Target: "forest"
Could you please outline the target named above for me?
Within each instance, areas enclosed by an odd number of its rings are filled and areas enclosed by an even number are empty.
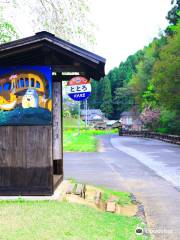
[[[180,0],[176,0],[176,2],[168,13],[167,17],[169,24],[164,32],[162,32],[158,38],[154,38],[150,44],[127,58],[126,61],[120,63],[119,66],[114,68],[99,82],[92,80],[92,94],[88,101],[89,108],[100,108],[105,113],[107,118],[112,119],[119,119],[121,112],[136,109],[145,127],[150,130],[165,133],[180,134]]]

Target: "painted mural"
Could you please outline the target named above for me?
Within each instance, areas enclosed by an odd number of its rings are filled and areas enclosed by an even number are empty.
[[[48,125],[52,123],[52,79],[51,68],[46,66],[22,66],[20,67],[0,68],[0,125]]]

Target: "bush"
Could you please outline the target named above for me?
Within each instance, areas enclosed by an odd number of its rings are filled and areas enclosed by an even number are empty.
[[[180,117],[178,113],[177,112],[164,109],[161,112],[160,116],[159,127],[158,129],[157,127],[157,131],[161,133],[171,134],[180,135]]]

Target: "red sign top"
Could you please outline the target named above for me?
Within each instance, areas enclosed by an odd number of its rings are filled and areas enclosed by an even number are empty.
[[[73,85],[77,85],[90,84],[90,81],[84,77],[80,76],[76,76],[78,77],[73,77],[72,79],[68,81],[67,85],[69,86]]]

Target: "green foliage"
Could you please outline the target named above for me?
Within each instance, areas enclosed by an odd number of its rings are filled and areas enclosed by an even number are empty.
[[[161,114],[160,121],[155,123],[148,123],[151,130],[156,130],[162,132],[178,134],[179,133],[180,123],[179,119],[180,113],[179,111],[180,107],[180,55],[178,54],[180,51],[180,24],[176,24],[176,33],[171,37],[165,37],[163,36],[159,39],[154,39],[150,45],[144,49],[144,56],[136,67],[137,71],[132,77],[128,86],[131,87],[135,98],[136,103],[142,111],[147,108],[151,108],[153,113],[157,108],[161,108]]]
[[[176,0],[176,2],[172,9],[168,12],[167,19],[168,19],[170,24],[176,25],[177,24],[179,20],[179,15],[180,17],[179,13],[180,9],[180,0]],[[173,5],[175,1],[173,1],[172,3]]]
[[[71,116],[71,114],[69,110],[64,110],[63,113],[63,117],[66,118],[70,118]]]
[[[175,109],[180,109],[180,54],[179,56],[180,48],[180,24],[178,24],[178,32],[172,37],[168,37],[168,43],[164,46],[161,48],[160,59],[157,59],[153,69],[153,83],[155,87],[156,91],[157,97],[161,105],[168,109],[177,110]]]
[[[173,111],[168,110],[164,109],[162,109],[160,117],[159,127],[160,126],[157,130],[161,133],[171,133],[173,129],[172,130],[174,123],[174,122],[176,118],[176,113]]]
[[[16,36],[17,36],[17,35],[14,28],[11,24],[7,22],[2,22],[4,23],[0,23],[0,43],[4,43],[9,42]]]
[[[100,83],[92,79],[91,80],[91,87],[92,89],[90,97],[88,99],[88,104],[89,108],[91,108],[98,109],[100,106],[101,101],[100,100],[101,91],[98,90],[100,90],[98,86],[101,85],[101,81]]]
[[[156,112],[156,109],[160,109],[161,115],[159,122],[157,121],[147,124],[153,130],[170,133],[180,134],[180,123],[178,119],[180,119],[180,54],[179,56],[180,48],[180,24],[177,23],[176,28],[176,33],[172,36],[161,36],[159,39],[155,38],[150,45],[146,47],[142,50],[133,55],[129,56],[125,62],[120,63],[119,68],[115,68],[109,72],[102,82],[95,86],[96,94],[93,101],[97,103],[96,107],[100,107],[103,112],[113,108],[113,113],[110,110],[108,117],[118,119],[121,112],[131,109],[135,104],[142,113],[146,108],[151,109],[152,113]],[[111,100],[109,88],[109,79],[111,84],[112,100]],[[105,100],[103,105],[98,103],[103,99]],[[169,114],[169,118],[165,118],[165,112]],[[170,114],[170,109],[173,114]],[[109,108],[111,104],[112,108]]]
[[[130,107],[134,101],[133,98],[131,91],[128,86],[128,83],[132,77],[133,73],[137,72],[136,66],[143,56],[143,51],[139,50],[141,51],[139,51],[133,55],[129,56],[125,62],[121,62],[119,66],[120,67],[116,67],[109,72],[100,82],[96,82],[92,81],[92,89],[93,87],[92,95],[88,100],[88,105],[92,108],[99,108],[103,111],[107,111],[106,116],[107,116],[112,119],[119,119],[121,111],[128,110],[125,108],[130,108]],[[105,102],[103,104],[103,100],[104,98]]]
[[[152,96],[154,90],[152,90],[153,86],[151,82],[152,76],[153,67],[156,60],[159,55],[159,47],[164,43],[158,40],[159,39],[154,39],[152,43],[147,47],[144,48],[144,54],[140,62],[137,64],[136,69],[137,67],[137,72],[133,74],[132,78],[129,83],[129,86],[134,94],[136,103],[140,106],[140,110],[141,109],[150,105],[156,105],[156,99]],[[151,103],[148,102],[151,101]]]
[[[162,109],[161,112],[159,124],[159,126],[156,130],[159,132],[169,134],[173,134],[177,135],[178,133],[180,136],[180,113],[179,115],[178,111],[174,111],[165,109]]]
[[[167,27],[166,32],[169,35],[173,35],[177,30],[177,26],[176,26],[179,22],[180,24],[180,0],[176,0],[176,2],[172,9],[168,12],[167,18],[169,21],[170,25]],[[173,5],[175,1],[173,1],[172,3]]]
[[[119,113],[124,112],[122,111],[128,110],[133,106],[134,102],[134,100],[131,89],[127,87],[123,87],[119,88],[116,88],[115,92],[114,93],[114,99],[113,103],[115,107],[117,118],[119,114]]]
[[[125,62],[121,62],[118,68],[116,67],[107,74],[108,77],[111,83],[112,94],[117,89],[115,88],[126,87],[134,72],[136,72],[136,66],[142,57],[143,56],[143,52],[141,51],[139,51],[133,55],[130,55]]]
[[[12,40],[17,38],[18,37],[16,32],[15,29],[12,24],[4,20],[3,16],[2,15],[3,10],[0,6],[0,44],[4,43],[9,42]]]
[[[103,113],[105,113],[106,117],[110,117],[113,111],[112,104],[112,100],[111,87],[109,78],[107,76],[102,80],[100,81],[103,81],[102,90],[102,105],[101,103],[100,107]]]
[[[155,89],[153,84],[151,81],[147,87],[147,89],[143,92],[142,99],[143,99],[142,103],[142,107],[143,109],[147,107],[154,109],[157,107],[157,101],[155,93]]]

